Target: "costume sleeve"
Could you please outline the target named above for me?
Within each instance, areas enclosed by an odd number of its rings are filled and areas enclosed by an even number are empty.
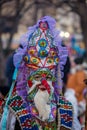
[[[16,118],[14,114],[12,113],[14,112],[9,111],[7,122],[7,130],[14,130],[15,126]]]
[[[77,130],[78,127],[78,130],[81,130],[81,126],[75,114],[73,116],[73,125],[71,130]]]
[[[16,118],[13,113],[9,110],[8,116],[7,119],[6,130],[14,130],[15,126]],[[1,117],[0,124],[0,130],[4,129],[2,127],[2,119]]]

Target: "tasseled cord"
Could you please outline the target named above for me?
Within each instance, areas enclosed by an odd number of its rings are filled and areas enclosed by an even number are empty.
[[[57,72],[58,76],[58,80],[57,78],[58,82],[58,87],[59,91],[58,89],[60,95],[61,93],[62,95],[62,85],[63,87],[61,76],[60,64],[58,64],[58,74]]]
[[[13,75],[13,79],[12,77],[13,80],[9,94],[7,99],[6,102],[4,109],[4,111],[2,117],[1,126],[1,130],[6,130],[7,121],[8,113],[8,102],[11,96],[15,83],[17,75],[18,70],[16,69],[18,68],[16,68]]]

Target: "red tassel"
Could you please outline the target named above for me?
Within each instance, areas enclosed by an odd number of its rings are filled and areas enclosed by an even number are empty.
[[[50,87],[46,80],[44,78],[41,82],[43,86],[44,85],[49,94],[50,94]]]
[[[33,83],[32,82],[31,80],[28,80],[28,85],[31,89]]]

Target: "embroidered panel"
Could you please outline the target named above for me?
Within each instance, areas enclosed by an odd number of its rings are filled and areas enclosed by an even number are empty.
[[[16,95],[15,91],[13,91],[13,95],[9,101],[8,104],[9,106],[13,111],[17,117],[20,123],[20,125],[22,129],[23,130],[33,130],[35,127],[35,130],[38,130],[40,126],[42,130],[45,129],[50,130],[48,129],[53,130],[57,130],[57,128],[59,129],[60,126],[60,129],[63,128],[67,130],[71,130],[73,117],[72,104],[65,99],[64,97],[60,96],[59,101],[59,105],[60,105],[59,109],[59,113],[58,113],[60,116],[60,118],[58,118],[58,122],[57,125],[59,126],[56,126],[55,119],[53,120],[55,121],[50,120],[50,123],[49,121],[47,122],[41,121],[41,119],[39,117],[38,112],[35,107],[33,103],[31,102],[32,105],[30,105],[30,109],[31,113],[29,113],[29,112],[26,108],[26,103],[25,105],[21,97],[17,95]],[[54,103],[57,103],[53,101],[55,100],[51,101],[53,102],[52,104],[51,119],[56,118],[55,117],[56,112],[56,108],[53,106],[57,105]],[[60,124],[59,122],[60,119]],[[29,97],[28,98],[29,100]]]
[[[60,106],[59,110],[60,118],[60,122],[61,126],[65,127],[66,128],[71,130],[72,126],[73,119],[73,115],[72,104],[64,98],[65,97],[60,96],[59,101]]]

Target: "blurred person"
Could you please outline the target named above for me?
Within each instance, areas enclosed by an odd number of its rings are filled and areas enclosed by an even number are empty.
[[[86,87],[84,88],[83,92],[84,100],[83,101],[79,103],[79,119],[81,123],[83,126],[83,130],[84,130],[85,127],[85,130],[87,129],[87,58],[83,63],[83,70],[85,74],[85,77],[84,82]]]
[[[86,87],[83,92],[86,104],[85,117],[85,129],[87,129],[87,76],[86,79],[84,81],[86,85]]]
[[[21,127],[17,129],[26,130],[78,130],[76,129],[81,130],[81,127],[74,112],[73,113],[73,108],[72,104],[61,95],[62,91],[62,82],[61,78],[62,74],[62,67],[65,63],[67,55],[67,52],[66,47],[62,47],[60,42],[61,40],[59,36],[59,30],[58,32],[55,28],[56,21],[53,18],[49,16],[45,16],[38,21],[37,24],[30,28],[28,32],[22,37],[21,44],[24,47],[22,48],[19,47],[14,55],[13,59],[15,67],[15,71],[14,72],[12,85],[5,105],[0,124],[0,130],[17,130],[16,126],[15,128],[15,123],[19,123],[19,127]]]
[[[81,57],[82,58],[76,58],[75,61],[76,65],[74,73],[69,76],[67,84],[67,88],[65,93],[65,97],[73,104],[75,112],[77,116],[77,118],[78,116],[82,125],[83,128],[84,125],[84,121],[82,120],[82,116],[84,116],[85,108],[86,103],[85,102],[83,92],[86,86],[84,82],[85,79],[87,75],[87,69],[86,71],[87,67],[87,64],[82,60],[85,60]]]
[[[73,68],[71,68],[71,72],[68,78],[67,84],[66,87],[65,97],[72,102],[73,105],[77,116],[78,116],[78,102],[82,100],[83,93],[82,95],[80,94],[78,89],[82,89],[83,88],[84,90],[84,86],[83,83],[84,85],[83,81],[85,77],[84,78],[83,73],[82,66],[83,58],[76,58],[74,61],[76,65],[75,64]],[[83,90],[79,91],[82,92],[82,91]],[[80,84],[80,88],[79,86]],[[82,80],[79,80],[80,79]],[[77,105],[74,105],[75,104]]]
[[[84,65],[83,62],[82,64],[83,60],[82,58],[78,58],[76,59],[75,60],[76,65],[75,69],[75,73],[71,74],[68,79],[67,86],[67,88],[70,88],[74,89],[76,97],[78,101],[79,102],[83,100],[83,91],[85,87],[85,83],[83,82],[85,78],[86,74],[85,75]]]

